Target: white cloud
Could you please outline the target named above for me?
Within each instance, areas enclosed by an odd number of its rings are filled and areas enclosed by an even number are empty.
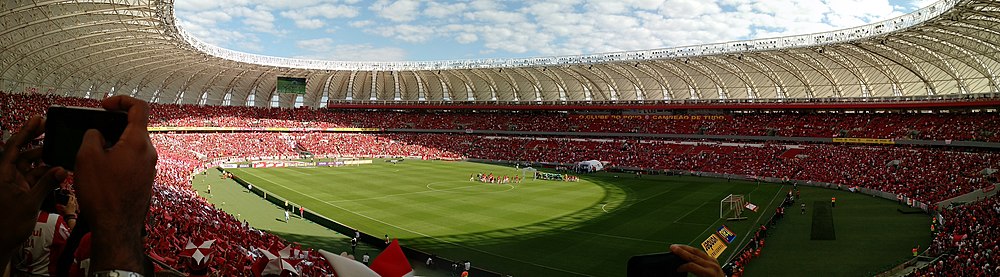
[[[189,0],[177,0],[175,3],[175,10],[185,12],[191,12],[204,11],[223,8],[223,7],[246,6],[252,1],[242,0],[217,0],[211,1]]]
[[[456,3],[444,4],[436,2],[427,2],[427,8],[423,11],[424,14],[433,18],[439,18],[452,17],[460,15],[468,6],[464,3]]]
[[[373,24],[374,22],[375,21],[367,20],[362,20],[358,21],[353,21],[349,24],[351,27],[360,28],[366,27]]]
[[[322,4],[322,5],[309,6],[297,9],[284,11],[280,14],[283,16],[292,19],[302,17],[306,17],[310,18],[315,17],[320,17],[329,19],[346,18],[353,18],[359,14],[359,9],[356,7],[345,5]]]
[[[280,34],[283,32],[276,29],[274,24],[275,18],[271,11],[267,8],[263,6],[257,6],[253,8],[247,7],[235,7],[222,9],[227,13],[235,17],[243,17],[242,23],[248,26],[253,31],[275,34]]]
[[[232,48],[243,51],[257,51],[261,49],[259,44],[260,40],[257,36],[251,33],[215,28],[207,28],[203,25],[194,23],[180,19],[176,22],[186,31],[195,37],[207,43],[219,46]]]
[[[406,22],[415,20],[419,14],[420,2],[413,0],[399,0],[390,3],[390,0],[378,0],[368,8],[373,11],[379,16],[394,22]]]
[[[214,25],[218,23],[230,21],[233,17],[229,14],[218,10],[211,10],[209,11],[204,11],[195,13],[191,16],[185,18],[191,21],[191,23],[201,25]]]
[[[325,23],[321,20],[317,19],[303,18],[302,19],[298,19],[294,20],[295,25],[300,28],[307,29],[317,29],[325,26]]]
[[[366,30],[366,32],[377,34],[381,36],[397,39],[405,42],[416,43],[421,43],[429,41],[435,34],[435,29],[429,26],[403,24],[399,25],[378,27]]]
[[[344,18],[351,18],[357,16],[360,11],[355,7],[344,5],[323,4],[321,5],[311,6],[290,10],[282,11],[280,15],[293,21],[297,27],[305,29],[318,29],[326,26],[326,22],[319,18],[331,19]]]
[[[450,44],[468,53],[454,53],[456,59],[470,55],[561,55],[658,48],[820,32],[856,26],[900,15],[913,8],[926,6],[935,0],[585,0],[474,0],[461,2],[440,0],[381,0],[371,1],[349,0],[176,0],[178,23],[186,30],[209,43],[249,50],[264,48],[269,51],[299,55],[287,49],[270,49],[276,45],[288,44],[287,48],[322,49],[322,55],[308,51],[311,57],[370,60],[388,57],[405,57],[409,54],[396,46],[437,49]],[[261,45],[259,37],[278,35],[291,42]],[[370,54],[387,54],[376,56],[352,55],[347,50],[355,50]],[[336,41],[322,37],[337,31]],[[359,32],[376,36],[357,36]],[[237,26],[233,30],[220,27]],[[329,54],[339,51],[337,56]]]
[[[296,46],[301,49],[306,51],[313,52],[328,52],[332,50],[334,46],[334,41],[330,38],[322,38],[318,39],[301,40],[296,42]]]
[[[466,44],[474,42],[478,40],[478,36],[476,34],[472,33],[461,33],[463,34],[459,34],[456,38],[456,41],[462,44]]]
[[[319,47],[309,55],[299,56],[296,58],[349,61],[398,61],[407,59],[407,52],[401,48],[391,47],[376,47],[369,44],[341,44],[330,47]]]

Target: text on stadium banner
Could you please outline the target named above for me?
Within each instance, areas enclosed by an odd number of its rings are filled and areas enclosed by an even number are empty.
[[[724,238],[726,243],[729,244],[733,242],[736,238],[736,234],[734,233],[724,225],[722,225],[719,229],[718,227],[717,233],[720,237]]]
[[[631,115],[609,114],[573,114],[568,116],[571,119],[596,120],[618,120],[622,119],[629,120],[702,120],[713,121],[730,120],[732,117],[728,115]]]
[[[857,143],[878,144],[895,144],[894,140],[888,139],[863,138],[833,138],[832,140],[833,142],[852,143]]]
[[[724,243],[722,238],[719,237],[717,233],[712,233],[706,240],[701,243],[701,245],[706,252],[711,256],[717,259],[727,247],[726,243]]]

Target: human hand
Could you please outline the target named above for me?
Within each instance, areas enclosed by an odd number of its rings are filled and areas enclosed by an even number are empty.
[[[674,244],[670,246],[671,252],[688,262],[678,268],[678,272],[686,272],[695,274],[696,276],[705,277],[724,277],[725,275],[718,261],[703,251],[687,245]]]
[[[68,215],[72,214],[73,215],[77,215],[79,212],[78,203],[75,195],[74,194],[70,194],[66,205],[65,206],[65,213]]]
[[[20,132],[12,136],[6,143],[0,142],[0,193],[0,219],[0,226],[4,226],[5,231],[0,233],[0,258],[0,262],[6,264],[6,256],[10,254],[11,250],[21,245],[30,235],[35,225],[42,202],[67,176],[67,172],[61,168],[51,168],[47,166],[39,166],[42,155],[42,149],[38,148],[22,151],[20,149],[33,139],[41,135],[43,130],[44,120],[37,116],[31,119],[22,127]]]
[[[82,214],[91,227],[94,249],[102,249],[93,253],[91,267],[93,272],[108,270],[124,270],[143,273],[143,262],[144,253],[141,234],[150,205],[157,155],[151,143],[147,129],[149,106],[143,101],[127,96],[115,96],[102,101],[103,108],[110,111],[127,111],[128,123],[118,142],[106,150],[103,137],[98,130],[87,130],[77,156],[77,168],[74,175],[79,199],[80,208],[86,212]]]

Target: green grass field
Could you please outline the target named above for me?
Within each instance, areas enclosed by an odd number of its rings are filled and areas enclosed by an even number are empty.
[[[627,257],[639,254],[665,251],[670,243],[697,244],[724,223],[737,234],[737,243],[744,243],[748,233],[769,217],[787,189],[778,185],[685,176],[644,176],[640,180],[631,175],[606,173],[582,176],[581,182],[531,181],[509,185],[487,184],[469,181],[470,174],[481,172],[511,175],[518,173],[513,167],[464,162],[408,161],[397,165],[377,161],[372,165],[331,168],[236,169],[234,173],[257,186],[337,221],[377,236],[384,234],[399,238],[404,245],[451,259],[472,261],[473,265],[514,276],[624,276]],[[719,219],[719,201],[730,193],[747,195],[751,202],[761,206],[760,213],[748,213],[749,220],[729,222]],[[862,250],[881,246],[869,244],[860,248],[862,254],[829,261],[825,264],[867,264],[871,268],[884,267],[906,256],[905,252],[893,255],[866,258]],[[854,229],[853,220],[865,214],[844,214],[839,206],[834,214],[837,239],[824,247],[836,250],[843,237],[852,238],[851,233],[865,233],[866,229]],[[837,191],[803,188],[803,195],[814,195],[821,199],[830,195],[853,202],[894,203],[867,197],[855,200]],[[323,247],[324,236],[291,230],[271,230],[290,239],[299,239]],[[907,231],[919,233],[916,222],[883,228],[898,234],[879,238],[887,242],[913,238],[898,235]],[[769,256],[764,254],[758,267],[765,276],[799,276],[801,272],[780,272],[764,260]],[[263,222],[280,227],[280,210],[270,205],[264,216]],[[781,236],[774,236],[765,251],[782,252]],[[226,204],[226,211],[240,213],[242,206],[259,205],[241,202]],[[807,241],[790,244],[799,251],[811,251]],[[719,259],[726,260],[737,247],[734,243]],[[842,272],[832,265],[812,272]],[[343,237],[332,237],[331,247],[341,246]],[[806,217],[791,212],[785,221],[792,222],[794,217]],[[783,226],[779,225],[773,233],[781,233]],[[914,221],[925,223],[926,215]],[[895,244],[911,244],[912,239]],[[807,226],[804,235],[810,234]]]

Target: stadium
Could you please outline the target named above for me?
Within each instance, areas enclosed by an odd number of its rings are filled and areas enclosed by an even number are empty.
[[[262,263],[279,265],[275,275],[344,276],[318,250],[374,259],[396,239],[416,276],[538,276],[624,276],[631,256],[670,251],[670,244],[690,245],[715,257],[727,276],[962,276],[1000,276],[1000,202],[995,198],[1000,154],[1000,2],[992,0],[942,0],[891,19],[829,32],[678,47],[578,55],[425,61],[336,61],[274,57],[231,50],[199,40],[177,24],[173,0],[0,1],[0,128],[4,143],[15,138],[21,126],[53,105],[101,108],[101,99],[125,95],[150,103],[147,129],[158,157],[150,209],[145,222],[144,252],[160,273],[184,276],[261,276]],[[192,256],[192,249],[204,249],[205,256]]]

